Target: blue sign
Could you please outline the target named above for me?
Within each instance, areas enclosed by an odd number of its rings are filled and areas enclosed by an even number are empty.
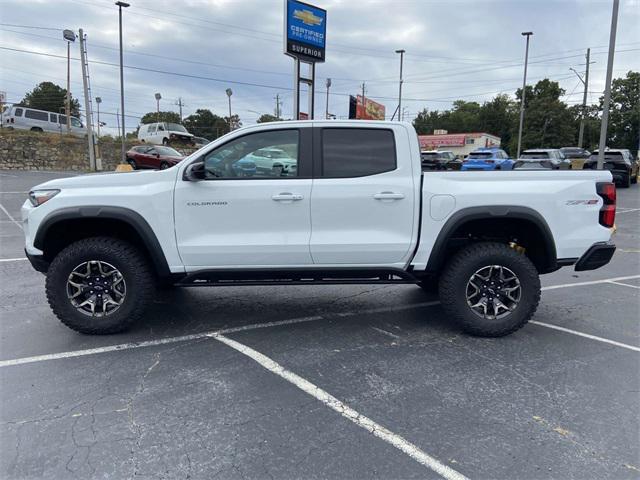
[[[308,61],[323,62],[325,58],[326,28],[326,10],[307,4],[297,0],[286,0],[286,8],[285,37],[286,41],[285,52],[287,54]]]

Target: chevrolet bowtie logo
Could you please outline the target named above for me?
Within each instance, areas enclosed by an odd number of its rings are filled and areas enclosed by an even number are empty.
[[[321,24],[323,19],[321,17],[314,15],[312,11],[308,10],[294,10],[293,17],[303,22],[304,24],[313,26]]]

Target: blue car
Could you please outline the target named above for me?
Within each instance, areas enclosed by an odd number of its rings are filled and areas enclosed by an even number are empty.
[[[461,170],[466,171],[479,170],[483,171],[498,170],[512,170],[514,161],[510,159],[507,153],[503,150],[497,147],[483,147],[471,152],[463,164]]]

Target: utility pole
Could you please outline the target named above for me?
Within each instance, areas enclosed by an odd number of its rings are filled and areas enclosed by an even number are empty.
[[[533,35],[533,32],[522,32],[521,35],[526,36],[526,46],[525,57],[524,70],[523,85],[522,89],[520,111],[519,128],[517,148],[517,154],[516,159],[520,157],[522,136],[524,117],[525,99],[526,85],[526,81],[528,61],[528,56],[530,36]]]
[[[101,97],[96,97],[95,99],[97,107],[97,133],[96,152],[97,158],[101,158],[100,151],[100,126],[101,128],[100,121],[100,104],[102,101]]]
[[[613,66],[617,26],[619,4],[619,0],[613,0],[613,7],[611,23],[608,57],[606,79],[601,127],[598,152],[597,169],[603,169],[606,144],[607,131],[611,96],[611,87]]]
[[[279,94],[276,94],[275,98],[276,102],[276,106],[275,113],[277,119],[280,119],[280,108],[281,102],[279,98]]]
[[[325,119],[329,119],[329,91],[332,83],[331,78],[327,78],[326,81],[326,100],[325,115]]]
[[[182,110],[183,104],[181,98],[182,97],[179,97],[177,103],[176,103],[179,107],[179,111],[180,121],[182,124],[183,116]]]
[[[363,82],[362,85],[362,97],[361,95],[362,103],[362,115],[364,116],[366,113],[366,108],[365,89],[365,82]]]
[[[126,8],[131,5],[122,1],[119,1],[115,3],[119,8],[119,49],[120,87],[121,107],[120,111],[122,116],[121,155],[121,163],[125,164],[126,155],[125,149],[126,142],[125,135],[125,119],[124,96],[123,66],[123,47],[122,24],[122,8]]]
[[[586,106],[588,90],[589,73],[590,57],[590,48],[588,48],[586,55],[586,67],[585,78],[583,79],[581,75],[574,69],[570,68],[578,77],[584,86],[584,90],[582,106],[580,125],[579,130],[578,147],[582,148],[583,142],[584,128],[584,124],[586,113]]]
[[[232,93],[233,95],[232,89],[228,88],[227,88],[225,92],[228,97],[229,115],[229,131],[233,131],[232,120],[232,116],[231,99]]]
[[[67,29],[63,31],[63,37],[67,42],[67,87],[65,103],[65,113],[66,119],[67,133],[70,134],[71,132],[71,122],[70,118],[71,106],[70,79],[70,43],[75,41],[76,36],[74,31]]]
[[[403,74],[403,58],[405,51],[404,49],[394,51],[400,54],[400,68],[399,87],[398,110],[399,117],[399,121],[402,121],[403,116],[402,103],[402,96]]]
[[[82,29],[79,29],[79,40],[81,64],[83,81],[83,85],[85,104],[85,114],[87,134],[90,169],[91,170],[96,172],[97,168],[94,145],[94,139],[92,127],[92,105],[89,87],[89,83],[88,68],[86,50],[86,40]]]
[[[161,99],[162,98],[160,93],[155,93],[154,96],[156,100],[157,104],[157,111],[156,118],[156,122],[160,122],[160,116],[159,111],[160,113],[159,107],[159,103]]]

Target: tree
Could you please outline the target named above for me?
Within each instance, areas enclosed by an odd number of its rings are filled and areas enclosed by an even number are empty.
[[[425,107],[421,112],[420,111],[413,121],[413,125],[419,135],[432,134],[434,129],[439,128],[438,125],[440,119],[440,115],[439,111],[428,111]]]
[[[486,132],[500,137],[502,146],[508,151],[512,133],[512,125],[518,120],[517,111],[517,106],[506,93],[496,96],[490,101],[484,103],[481,107],[479,113],[479,131]],[[513,151],[514,156],[516,151]]]
[[[198,109],[195,113],[185,118],[183,124],[188,131],[194,135],[204,137],[210,140],[213,140],[226,133],[229,131],[228,125],[225,119],[212,113],[209,109]]]
[[[640,109],[640,72],[629,71],[625,77],[621,78],[617,78],[612,81],[611,98],[607,137],[607,146],[614,148],[624,148],[632,150],[637,150],[639,141]],[[602,110],[604,98],[600,98],[600,110]]]
[[[180,124],[182,123],[179,114],[175,112],[171,111],[162,111],[158,112],[149,112],[144,115],[141,119],[140,124],[147,124],[159,122],[175,123]]]
[[[559,99],[566,93],[557,83],[544,78],[533,87],[527,86],[525,102],[525,118],[522,139],[522,150],[530,148],[557,148],[574,144],[575,134],[575,125],[573,115],[565,103]],[[511,153],[515,153],[517,149],[517,134],[519,122],[514,120],[512,127],[512,136],[509,147]],[[522,89],[517,89],[516,98],[521,99]]]
[[[282,121],[282,119],[270,114],[266,113],[264,114],[263,114],[257,119],[257,123],[266,123],[271,122]]]
[[[21,105],[32,108],[57,113],[64,113],[66,102],[65,103],[67,90],[51,82],[40,82],[32,91],[28,92],[20,103]],[[80,116],[80,105],[77,99],[71,97],[71,101],[70,105],[71,115],[78,117]]]

